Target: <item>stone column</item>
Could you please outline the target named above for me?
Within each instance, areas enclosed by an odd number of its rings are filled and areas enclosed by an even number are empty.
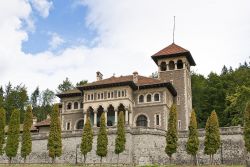
[[[128,110],[126,108],[125,113],[125,124],[128,124]]]
[[[84,113],[84,124],[86,124],[87,120],[87,112],[86,111],[82,113]]]
[[[129,115],[129,124],[131,127],[133,123],[132,116],[132,112],[130,110]]]
[[[175,63],[175,69],[177,69],[177,63]]]
[[[105,121],[107,126],[107,111],[104,111],[105,117]]]
[[[94,111],[94,127],[97,127],[97,111]]]
[[[117,120],[118,116],[118,110],[115,110],[115,119],[114,124],[116,127],[117,124],[117,122],[118,118]]]

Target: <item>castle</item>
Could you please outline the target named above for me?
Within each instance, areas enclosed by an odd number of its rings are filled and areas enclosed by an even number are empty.
[[[98,127],[100,123],[100,117],[103,112],[106,118],[107,126],[111,127],[116,125],[119,112],[124,112],[126,125],[132,127],[143,127],[156,128],[166,130],[167,128],[168,115],[170,108],[173,103],[176,103],[178,114],[178,130],[187,130],[192,107],[191,79],[190,72],[190,66],[195,66],[195,62],[190,52],[172,42],[172,44],[163,49],[151,56],[158,68],[158,74],[157,78],[142,76],[135,72],[131,75],[117,77],[113,76],[109,78],[104,79],[101,72],[96,72],[96,81],[77,87],[76,89],[57,94],[61,101],[61,113],[62,131],[72,131],[82,129],[88,113],[89,114],[93,127]]]

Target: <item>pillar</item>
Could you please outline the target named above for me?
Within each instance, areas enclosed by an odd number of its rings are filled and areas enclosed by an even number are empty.
[[[87,112],[84,112],[84,124],[86,124],[87,120]]]
[[[132,126],[132,121],[133,123],[132,118],[132,112],[129,112],[129,125]]]
[[[118,110],[115,110],[115,120],[114,124],[116,127],[117,124],[117,122],[118,118],[117,120],[118,116]]]
[[[98,112],[94,111],[94,127],[97,127],[97,113]]]
[[[126,108],[125,113],[125,124],[128,124],[128,110]]]
[[[107,111],[104,111],[105,117],[105,122],[107,126]]]
[[[175,63],[175,71],[177,68],[177,63]]]

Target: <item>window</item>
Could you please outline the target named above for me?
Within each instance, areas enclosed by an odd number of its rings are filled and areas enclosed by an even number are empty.
[[[72,108],[72,103],[69,102],[67,105],[67,110],[71,110]]]
[[[91,100],[94,100],[94,94],[91,94]]]
[[[141,95],[139,97],[139,103],[143,103],[144,101],[144,97],[145,96]]]
[[[167,67],[166,62],[161,62],[160,67],[161,72],[162,71],[166,71]]]
[[[74,109],[78,109],[78,102],[74,102]]]
[[[90,96],[89,94],[87,99],[90,100],[91,99]]]
[[[136,126],[142,126],[147,127],[147,122],[148,124],[147,117],[143,115],[139,115],[141,116],[138,116],[136,123]]]
[[[123,90],[122,92],[122,97],[124,97],[125,96],[125,92]]]
[[[100,98],[100,94],[98,93],[97,99],[99,100]]]
[[[82,110],[83,106],[83,102],[80,103],[80,107]]]
[[[111,98],[113,98],[114,97],[114,93],[112,91],[111,93]]]
[[[181,120],[178,120],[178,129],[181,129]]]
[[[180,96],[178,96],[177,99],[177,105],[180,105]]]
[[[120,91],[118,91],[118,97],[122,96],[121,95]]]
[[[148,94],[147,97],[147,102],[151,102],[152,101],[151,96],[151,94]]]
[[[157,113],[156,117],[156,121],[155,122],[158,127],[160,124],[160,117]]]
[[[169,64],[169,70],[174,70],[175,69],[175,65],[174,61],[170,61]]]
[[[154,94],[154,101],[158,102],[159,100],[160,102],[160,97],[159,93],[155,93],[157,94]]]
[[[104,93],[101,93],[101,99],[104,99]]]
[[[183,64],[182,60],[178,60],[177,63],[177,69],[183,69]]]
[[[66,122],[66,130],[70,130],[71,128],[71,123],[70,122]]]
[[[110,92],[108,92],[108,98],[112,97],[110,96]]]
[[[84,120],[81,120],[77,122],[76,129],[83,129],[84,125]]]

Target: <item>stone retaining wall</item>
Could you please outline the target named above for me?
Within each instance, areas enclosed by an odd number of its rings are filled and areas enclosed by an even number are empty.
[[[169,163],[169,159],[165,152],[165,131],[157,129],[143,128],[131,128],[127,127],[126,132],[126,151],[120,154],[119,163],[128,164],[165,164]],[[227,164],[244,164],[244,143],[242,133],[243,135],[242,127],[235,127],[221,128],[221,135],[222,145],[215,156],[215,162],[218,164],[222,163]],[[81,131],[71,131],[69,132],[63,132],[62,136],[63,148],[63,155],[55,161],[58,163],[76,163],[76,161],[81,164],[83,159],[80,153],[79,146],[81,139]],[[32,142],[33,146],[31,155],[27,159],[27,163],[50,163],[52,160],[48,157],[47,142],[47,134],[33,134],[32,137],[33,141]],[[178,149],[176,154],[174,154],[173,159],[174,163],[179,164],[187,164],[191,163],[191,156],[186,153],[185,147],[188,135],[187,131],[179,131]],[[103,158],[103,163],[117,163],[117,156],[114,152],[116,132],[116,128],[109,128],[108,135],[109,142],[108,149],[108,154],[106,158]],[[198,158],[200,164],[209,164],[209,156],[203,154],[204,144],[204,129],[199,129],[200,148]],[[98,129],[94,129],[94,138],[93,149],[87,156],[87,163],[100,163],[100,158],[95,154],[97,134]],[[0,156],[0,163],[8,163],[8,158],[5,156]],[[23,161],[19,154],[13,161],[15,163],[22,163]]]

